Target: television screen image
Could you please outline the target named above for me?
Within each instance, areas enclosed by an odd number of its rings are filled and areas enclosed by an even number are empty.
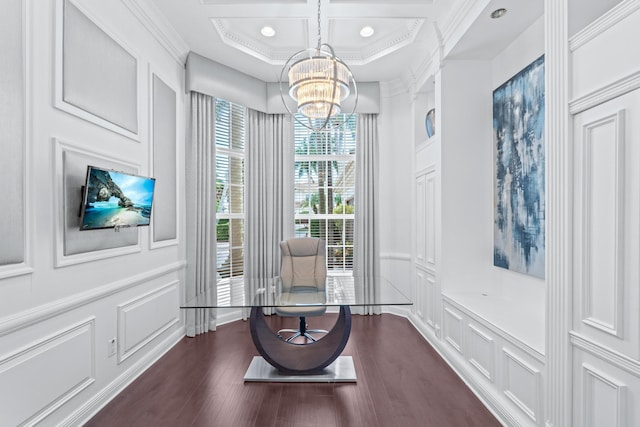
[[[81,230],[128,227],[146,226],[150,224],[151,213],[155,183],[155,179],[111,170],[88,166],[86,182],[84,187],[83,202],[81,213]]]

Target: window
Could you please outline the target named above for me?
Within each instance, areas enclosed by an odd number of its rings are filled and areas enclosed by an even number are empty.
[[[235,279],[242,280],[244,261],[243,247],[244,235],[244,162],[245,134],[245,107],[220,99],[215,99],[216,186],[216,218],[217,258],[216,266],[218,286],[218,301],[222,302],[230,298],[229,292],[231,282]]]
[[[341,128],[313,132],[294,120],[295,168],[295,237],[319,237],[327,242],[327,268],[329,273],[352,271],[353,265],[354,219],[356,124],[356,118],[353,114]],[[334,119],[341,121],[347,119],[345,114]]]

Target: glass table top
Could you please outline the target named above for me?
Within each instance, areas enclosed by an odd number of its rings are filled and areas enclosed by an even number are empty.
[[[376,276],[355,276],[342,275],[338,276],[327,276],[326,280],[317,287],[306,283],[289,280],[283,281],[281,277],[261,278],[239,278],[223,279],[199,296],[186,301],[180,308],[238,308],[261,307],[292,307],[339,306],[346,305],[351,306],[412,305],[412,301],[399,290],[387,278]],[[375,288],[375,292],[365,290]]]

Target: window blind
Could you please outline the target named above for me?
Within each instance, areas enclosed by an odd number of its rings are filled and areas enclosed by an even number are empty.
[[[341,115],[332,120],[341,122],[347,120],[343,127],[325,129],[317,132],[308,129],[300,123],[294,120],[295,172],[294,196],[295,200],[295,237],[308,236],[322,238],[327,242],[327,267],[330,273],[349,272],[353,267],[354,217],[355,202],[356,134],[356,115],[349,116]],[[299,120],[307,120],[301,116]]]

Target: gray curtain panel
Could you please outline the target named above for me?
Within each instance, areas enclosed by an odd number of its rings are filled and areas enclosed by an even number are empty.
[[[355,213],[354,260],[354,275],[365,278],[362,288],[355,291],[363,293],[364,301],[371,302],[377,300],[380,291],[377,279],[380,274],[379,258],[378,211],[378,155],[378,139],[377,114],[359,114],[357,123]],[[378,306],[368,306],[361,308],[356,308],[353,313],[364,314],[380,314],[382,309]]]
[[[245,212],[246,216],[244,246],[245,268],[244,272],[248,285],[254,288],[267,286],[272,277],[279,275],[280,265],[280,242],[293,236],[294,221],[293,190],[293,129],[290,116],[281,114],[272,115],[249,109],[247,113],[245,175]],[[269,314],[270,310],[264,309],[265,313]],[[246,289],[250,292],[256,289]]]
[[[213,97],[191,91],[190,110],[190,136],[187,142],[187,212],[186,216],[187,234],[187,270],[185,287],[187,302],[197,298],[201,304],[215,304],[217,298],[216,291],[216,248],[215,205],[215,103]],[[186,309],[186,328],[187,336],[194,336],[216,329],[216,314],[215,309]]]

